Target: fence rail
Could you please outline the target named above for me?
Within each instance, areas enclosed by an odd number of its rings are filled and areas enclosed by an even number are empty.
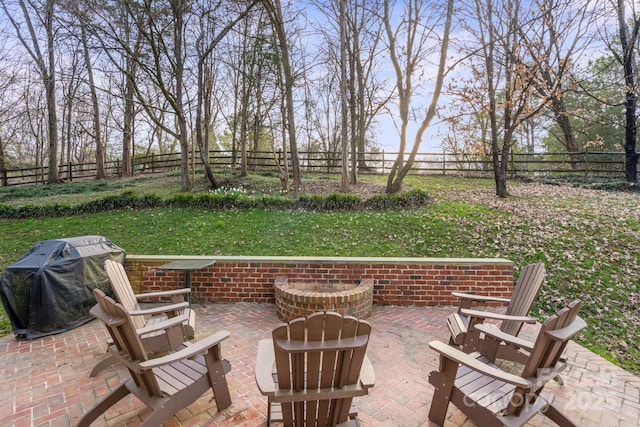
[[[618,177],[624,175],[624,152],[587,152],[570,153],[566,152],[550,153],[516,153],[511,155],[508,164],[509,176],[579,175],[589,177]],[[467,154],[435,153],[418,153],[411,172],[417,174],[430,174],[476,176],[492,176],[493,168],[491,157]],[[166,172],[181,169],[180,153],[143,155],[133,158],[133,169],[136,174]],[[299,152],[300,164],[304,173],[341,173],[340,153],[310,152]],[[0,170],[0,186],[46,183],[48,172],[47,166]],[[359,173],[384,174],[389,172],[398,156],[398,152],[367,152],[358,161]],[[255,171],[276,170],[277,162],[282,165],[284,157],[283,153],[261,152],[253,152],[247,156],[247,169]],[[60,164],[58,171],[60,178],[66,181],[79,180],[96,177],[96,163]],[[230,151],[211,150],[209,154],[209,162],[214,170],[240,168],[239,157],[234,158]],[[120,174],[121,160],[107,161],[105,167],[108,176],[116,176]],[[195,167],[202,167],[202,162],[198,154],[195,158]]]

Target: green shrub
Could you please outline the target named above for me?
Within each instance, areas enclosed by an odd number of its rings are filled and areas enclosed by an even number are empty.
[[[395,194],[390,194],[374,195],[366,201],[365,206],[369,209],[382,209],[405,208],[423,206],[432,202],[431,196],[424,190],[417,189],[401,193]]]
[[[269,209],[273,210],[298,209],[320,211],[353,211],[369,209],[387,209],[413,207],[424,205],[432,200],[424,190],[413,190],[405,193],[389,195],[376,195],[367,200],[352,194],[333,193],[327,196],[315,195],[302,195],[296,200],[281,196],[253,196],[243,191],[220,191],[196,194],[182,193],[166,198],[153,194],[138,195],[134,191],[128,190],[118,194],[105,196],[76,205],[62,204],[40,205],[27,205],[20,207],[13,207],[7,204],[0,204],[0,218],[32,218],[57,217],[127,209],[137,209],[161,207],[196,208],[219,210],[244,209]]]
[[[301,195],[298,199],[297,206],[302,209],[326,211],[327,210],[358,210],[364,207],[362,199],[358,196],[349,194],[333,193],[327,196],[313,195],[309,196],[305,195]]]

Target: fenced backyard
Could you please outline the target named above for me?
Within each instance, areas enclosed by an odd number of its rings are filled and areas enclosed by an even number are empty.
[[[585,152],[523,153],[512,153],[508,163],[508,173],[511,178],[524,176],[535,177],[545,176],[572,175],[587,177],[618,177],[624,174],[624,153],[620,152]],[[492,176],[493,166],[491,157],[464,153],[455,154],[444,152],[426,152],[417,154],[412,173],[430,175],[450,175],[476,177]],[[328,173],[333,174],[342,172],[340,154],[315,151],[299,151],[300,165],[304,173]],[[131,163],[136,174],[167,172],[180,169],[180,153],[136,155]],[[0,186],[47,183],[48,166],[39,166],[4,170],[0,170]],[[366,152],[358,162],[359,173],[376,174],[387,174],[398,156],[397,152],[379,152]],[[276,170],[278,164],[283,164],[285,157],[290,162],[291,154],[276,153],[263,151],[249,153],[247,157],[247,169],[253,171]],[[96,163],[68,163],[59,166],[59,175],[62,180],[69,181],[91,178],[96,175]],[[209,161],[214,170],[240,168],[240,156],[232,151],[212,150],[209,154]],[[121,160],[108,160],[105,165],[108,177],[120,175]],[[192,156],[192,166],[197,168],[202,166],[200,155]]]

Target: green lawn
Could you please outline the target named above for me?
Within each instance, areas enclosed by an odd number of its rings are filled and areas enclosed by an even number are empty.
[[[584,345],[631,371],[640,372],[639,324],[640,300],[640,197],[637,193],[617,192],[531,183],[510,183],[511,198],[495,198],[491,180],[444,177],[408,177],[407,186],[423,189],[434,197],[434,202],[424,207],[397,211],[323,212],[262,210],[258,209],[220,211],[197,208],[122,209],[117,211],[58,218],[0,220],[0,270],[12,263],[38,241],[91,234],[104,235],[130,254],[386,256],[431,257],[505,257],[516,262],[516,268],[531,262],[544,261],[548,272],[547,281],[534,307],[535,316],[543,317],[569,298],[584,299],[583,316],[589,320],[589,330],[579,338]],[[112,181],[56,186],[0,189],[0,203],[16,206],[62,203],[71,205],[129,190],[166,197],[179,192],[179,176],[157,176],[124,181]],[[278,193],[277,177],[254,176],[241,182],[229,181],[229,186],[245,185],[245,192]],[[363,181],[384,183],[383,177],[363,177]],[[199,191],[206,191],[204,183],[199,182]],[[10,328],[4,315],[5,334]]]

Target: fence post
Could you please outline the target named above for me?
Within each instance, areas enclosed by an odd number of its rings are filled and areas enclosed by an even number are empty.
[[[509,153],[510,158],[511,172],[510,174],[512,179],[514,178],[515,172],[514,153],[515,152],[511,151]]]
[[[447,175],[446,174],[446,151],[443,147],[443,153],[442,170],[443,176]]]
[[[585,163],[584,169],[585,177],[588,177],[589,173],[588,151],[588,150],[587,146],[586,148],[585,146],[584,157],[584,165]]]

